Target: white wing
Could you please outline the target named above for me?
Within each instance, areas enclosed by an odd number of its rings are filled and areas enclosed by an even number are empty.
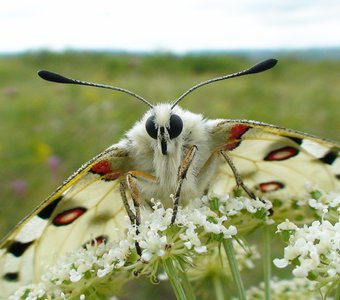
[[[123,236],[126,228],[130,221],[126,218],[126,214],[119,191],[119,181],[123,177],[129,161],[126,150],[113,146],[86,164],[74,174],[53,194],[38,207],[11,232],[0,244],[0,268],[1,272],[0,287],[0,298],[5,299],[20,286],[38,281],[46,266],[53,265],[56,259],[67,252],[74,250],[94,240],[100,242],[117,239]]]

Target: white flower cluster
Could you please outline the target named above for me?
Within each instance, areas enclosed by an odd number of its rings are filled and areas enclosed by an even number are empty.
[[[308,205],[312,208],[317,211],[318,215],[320,215],[323,219],[327,219],[331,221],[336,221],[340,213],[340,194],[336,192],[330,192],[326,193],[320,189],[315,189],[310,192],[312,198],[308,200]]]
[[[322,221],[315,221],[309,226],[305,225],[301,228],[298,227],[293,223],[287,220],[279,225],[277,232],[288,233],[289,237],[289,244],[284,250],[284,258],[274,260],[274,264],[279,268],[283,268],[290,264],[295,264],[293,275],[297,277],[304,277],[310,279],[317,280],[321,282],[327,281],[332,282],[339,280],[340,272],[340,217],[339,221],[333,225],[333,224],[326,220]]]
[[[115,247],[111,244],[92,245],[88,244],[85,248],[81,248],[66,255],[60,258],[56,265],[47,269],[43,275],[40,283],[25,286],[17,290],[9,299],[14,300],[24,299],[27,300],[50,299],[69,299],[76,295],[82,300],[87,298],[80,291],[94,284],[107,274],[114,269],[118,269],[124,266],[126,259],[130,253],[130,249],[125,240],[115,245]]]
[[[49,268],[43,276],[41,281],[38,285],[20,288],[11,299],[42,299],[55,297],[58,299],[69,298],[82,295],[82,299],[86,299],[86,293],[96,285],[101,286],[107,282],[112,283],[113,278],[118,282],[117,278],[124,282],[134,276],[130,275],[135,271],[146,274],[155,274],[159,265],[159,260],[177,257],[191,261],[198,255],[209,254],[209,249],[215,248],[222,239],[230,238],[238,233],[234,225],[227,226],[229,218],[244,209],[253,215],[260,209],[267,209],[268,205],[259,200],[254,200],[241,197],[234,199],[227,196],[220,198],[214,196],[215,206],[211,206],[211,198],[205,196],[190,202],[185,208],[179,208],[175,224],[171,227],[171,220],[173,212],[171,208],[165,209],[161,203],[154,203],[153,210],[142,208],[142,224],[137,228],[131,224],[126,231],[126,238],[117,243],[103,243],[99,245],[88,245],[68,254],[60,259],[54,266]],[[136,241],[141,249],[141,258],[136,253]]]
[[[42,283],[35,284],[31,284],[17,290],[14,294],[9,297],[9,300],[16,300],[20,299],[31,300],[43,299],[46,298],[46,287],[45,283],[41,282]],[[60,299],[64,299],[61,296]]]
[[[178,227],[177,233],[169,235],[168,232],[170,227],[173,210],[171,208],[165,209],[161,203],[155,203],[151,212],[145,209],[142,213],[142,223],[138,228],[138,234],[136,234],[136,227],[132,226],[129,228],[128,239],[131,243],[137,240],[142,251],[141,259],[145,262],[150,262],[152,259],[171,255],[186,254],[192,255],[187,251],[190,250],[197,254],[199,254],[207,252],[207,245],[204,245],[206,234],[221,234],[223,238],[230,238],[238,233],[235,226],[231,226],[227,227],[224,222],[228,220],[226,216],[219,216],[206,205],[206,196],[202,199],[197,199],[184,208],[180,208],[177,215],[175,223]]]
[[[234,216],[240,214],[241,211],[245,211],[251,214],[254,214],[260,211],[267,211],[272,208],[272,204],[268,201],[265,201],[258,199],[255,200],[253,199],[241,196],[239,197],[232,197],[228,195],[225,195],[217,197],[219,206],[218,209],[223,215],[229,216]],[[202,200],[203,201],[211,200],[211,198],[203,197]]]
[[[245,245],[243,242],[239,241],[233,240],[233,245],[236,257],[240,271],[244,269],[251,269],[255,268],[254,261],[260,259],[261,256],[256,246],[254,245]]]
[[[322,296],[321,296],[317,287],[317,283],[303,278],[298,278],[296,277],[289,280],[283,280],[278,278],[274,278],[270,281],[271,291],[271,300],[301,299],[316,300],[322,300]],[[258,300],[265,300],[265,285],[262,281],[258,287],[252,287],[248,289],[246,293],[247,299]],[[332,298],[328,298],[326,299],[332,300]]]

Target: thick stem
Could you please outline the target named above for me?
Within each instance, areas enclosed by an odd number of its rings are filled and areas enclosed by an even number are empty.
[[[235,283],[237,289],[239,300],[246,300],[245,291],[244,287],[238,267],[236,258],[234,252],[234,251],[231,239],[226,239],[224,240],[223,241],[223,245],[227,255],[229,264],[233,279]]]
[[[335,298],[333,299],[340,299],[340,281],[338,281],[338,284],[335,291]]]
[[[185,263],[184,262],[180,260],[179,263],[181,267],[181,268],[179,271],[179,275],[182,281],[184,290],[189,300],[196,300],[196,298],[192,285],[189,280],[186,274],[184,267]]]
[[[271,248],[270,233],[270,229],[268,225],[265,225],[263,229],[263,262],[264,272],[265,292],[265,300],[270,300],[271,298],[271,288],[270,284],[271,278]]]
[[[213,281],[214,288],[215,292],[215,299],[218,300],[223,300],[225,299],[222,285],[221,280],[218,276],[214,276]]]
[[[179,277],[173,262],[173,259],[169,258],[163,261],[163,267],[169,279],[174,292],[177,300],[188,300],[191,298],[187,298],[187,297],[185,293],[181,282],[181,278]]]

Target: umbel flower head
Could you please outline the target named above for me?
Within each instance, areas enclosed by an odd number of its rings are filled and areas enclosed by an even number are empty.
[[[274,264],[279,268],[284,268],[291,264],[295,267],[292,272],[295,277],[307,279],[319,284],[318,287],[326,287],[330,290],[340,285],[340,198],[339,194],[334,192],[326,193],[317,188],[311,191],[311,198],[307,200],[308,204],[321,218],[312,222],[311,224],[306,224],[300,227],[287,219],[277,226],[277,233],[281,234],[283,240],[288,244],[284,249],[284,257],[280,259],[275,259]]]
[[[164,261],[171,260],[176,267],[185,266],[194,268],[198,261],[208,261],[210,256],[215,258],[222,240],[234,237],[239,232],[234,224],[239,224],[243,232],[249,227],[253,228],[265,219],[267,210],[271,207],[269,203],[243,197],[233,198],[228,196],[220,197],[203,197],[191,202],[188,206],[179,209],[175,224],[171,226],[172,208],[165,209],[161,203],[153,201],[153,210],[143,209],[142,214],[142,223],[137,229],[135,225],[130,225],[127,229],[126,238],[114,243],[93,243],[70,253],[66,256],[60,258],[56,265],[49,267],[38,284],[26,286],[16,291],[10,299],[105,299],[110,295],[114,295],[124,283],[138,275],[147,275],[155,282],[163,272]],[[237,254],[245,267],[252,267],[251,259],[252,255],[248,255],[245,247],[238,247]],[[136,242],[138,242],[141,252],[140,258],[136,252]],[[237,220],[242,213],[243,220]],[[196,258],[202,256],[202,260]],[[249,225],[253,221],[253,226]]]
[[[108,299],[114,295],[119,295],[120,290],[129,281],[137,277],[149,277],[151,282],[169,280],[178,299],[195,299],[181,297],[181,287],[176,286],[174,279],[187,284],[185,293],[190,294],[190,283],[194,284],[203,297],[211,298],[211,286],[213,286],[215,295],[222,299],[230,296],[230,288],[238,287],[244,293],[239,293],[239,299],[268,299],[268,292],[271,291],[271,299],[308,299],[336,299],[329,296],[340,284],[340,208],[339,193],[326,193],[314,187],[308,187],[303,198],[271,199],[271,203],[267,201],[250,199],[239,194],[208,197],[204,196],[191,202],[185,207],[179,209],[175,224],[171,225],[173,210],[154,200],[152,209],[142,208],[141,226],[130,225],[126,230],[126,235],[120,240],[116,242],[98,243],[94,242],[64,256],[44,273],[39,283],[20,288],[11,296],[10,300],[25,299],[33,300],[52,299]],[[266,282],[246,291],[237,281],[226,244],[233,245],[234,261],[241,270],[253,268],[255,260],[259,258],[265,247],[259,251],[255,247],[244,242],[247,236],[260,226],[267,229],[275,228],[287,245],[282,259],[274,259],[274,263],[279,269],[289,265],[293,266],[292,279],[286,280],[268,277]],[[140,256],[136,250],[136,242],[140,248]]]
[[[315,221],[309,226],[306,225],[299,229],[295,224],[288,221],[288,220],[278,226],[278,232],[288,231],[289,237],[288,245],[284,250],[284,258],[274,260],[274,264],[279,268],[283,268],[291,263],[295,265],[293,272],[293,276],[308,278],[314,280],[318,279],[320,281],[339,279],[340,273],[340,257],[339,253],[340,245],[340,218],[339,221],[333,225],[328,221]]]

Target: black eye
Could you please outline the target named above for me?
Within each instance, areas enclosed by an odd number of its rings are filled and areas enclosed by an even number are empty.
[[[157,130],[154,120],[154,116],[150,116],[147,120],[145,126],[146,130],[150,137],[154,138],[152,139],[157,139]]]
[[[174,114],[170,116],[170,119],[168,131],[171,140],[177,137],[181,134],[183,127],[183,122],[181,118],[178,115]]]

